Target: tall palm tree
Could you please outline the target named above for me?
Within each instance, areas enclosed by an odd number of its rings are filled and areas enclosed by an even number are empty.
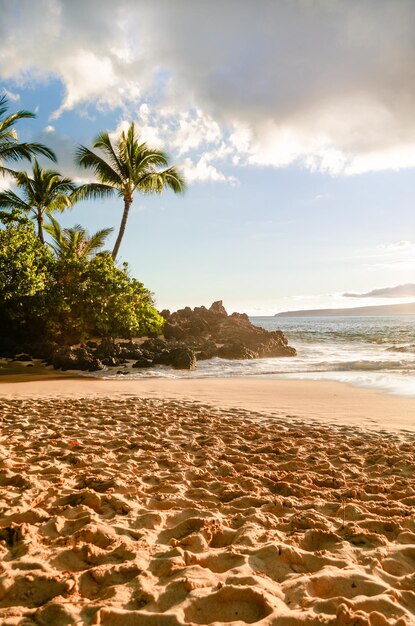
[[[103,246],[107,237],[113,231],[112,227],[100,230],[90,236],[87,230],[78,224],[71,228],[62,228],[55,218],[50,215],[50,223],[45,225],[45,230],[51,235],[53,242],[51,246],[57,258],[62,259],[73,258],[84,259],[88,259],[95,255]]]
[[[41,168],[35,158],[33,169],[33,177],[31,178],[27,172],[18,172],[14,175],[16,187],[22,191],[22,198],[11,190],[0,193],[0,208],[7,209],[19,209],[24,212],[32,213],[37,223],[38,231],[38,236],[41,242],[44,243],[43,227],[45,214],[49,216],[53,211],[61,211],[72,206],[74,200],[71,195],[75,191],[76,187],[75,183],[69,178],[64,177],[57,171]]]
[[[160,193],[166,188],[170,188],[176,193],[182,193],[185,188],[185,182],[183,177],[176,167],[169,166],[169,157],[162,151],[150,148],[146,142],[141,142],[139,135],[136,131],[133,122],[126,132],[122,131],[120,137],[113,145],[107,132],[100,133],[92,146],[102,153],[98,154],[83,146],[79,147],[76,154],[76,161],[79,165],[94,171],[99,183],[92,183],[81,186],[77,193],[77,199],[110,197],[115,194],[123,198],[124,208],[119,231],[111,256],[116,259],[125,230],[129,212],[136,191],[143,194]],[[163,166],[167,168],[160,170]]]
[[[56,162],[56,157],[52,150],[42,144],[34,143],[19,143],[18,136],[14,127],[17,121],[27,118],[35,118],[35,114],[25,110],[20,110],[7,116],[8,106],[8,100],[5,94],[0,97],[0,174],[8,173],[14,175],[14,171],[7,168],[3,164],[8,161],[16,162],[22,159],[27,159],[31,160],[34,155],[39,154],[43,155]]]

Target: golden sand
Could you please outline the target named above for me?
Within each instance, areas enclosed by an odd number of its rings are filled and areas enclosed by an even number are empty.
[[[54,381],[36,393],[28,386],[0,386],[0,607],[1,625],[54,626],[101,624],[105,626],[170,626],[208,624],[282,626],[325,624],[386,626],[415,624],[415,433],[397,431],[376,433],[345,422],[335,426],[302,417],[284,413],[257,412],[226,406],[226,399],[218,405],[116,394],[110,384],[97,382],[88,393],[82,383],[71,399],[67,391],[76,389],[77,381]]]

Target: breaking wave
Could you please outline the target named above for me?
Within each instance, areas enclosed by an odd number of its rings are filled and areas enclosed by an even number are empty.
[[[124,370],[110,369],[93,374],[100,378],[126,377],[131,378],[213,378],[246,377],[330,379],[359,385],[379,387],[393,393],[415,396],[415,316],[395,316],[384,318],[277,318],[271,317],[251,318],[252,323],[270,330],[281,329],[286,335],[290,344],[297,349],[297,357],[242,360],[226,360],[217,358],[198,362],[196,371],[180,371],[161,366],[149,369],[131,369],[132,362]]]

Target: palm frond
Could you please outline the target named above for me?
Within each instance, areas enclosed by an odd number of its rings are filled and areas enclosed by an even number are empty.
[[[16,194],[12,191],[6,191],[1,193],[0,194],[0,207],[4,209],[12,209],[16,208],[24,211],[28,213],[31,209],[30,205],[29,205]]]
[[[76,189],[76,185],[71,179],[62,177],[60,173],[54,170],[48,170],[41,167],[35,158],[31,175],[27,171],[16,172],[14,176],[19,195],[12,192],[7,192],[3,194],[3,200],[4,206],[13,206],[25,211],[31,211],[33,216],[38,222],[38,234],[39,238],[43,243],[42,226],[44,213],[51,218],[51,214],[55,211],[61,211],[72,206],[73,202],[71,198],[71,193]]]
[[[96,183],[87,183],[80,186],[76,189],[73,192],[70,196],[70,198],[73,203],[79,201],[90,199],[103,199],[111,197],[118,191],[113,186]]]
[[[122,185],[122,180],[118,172],[115,171],[107,161],[84,146],[80,146],[76,152],[75,160],[78,165],[93,170],[98,179],[102,184],[106,184],[118,187]]]
[[[151,172],[141,179],[137,187],[140,192],[147,194],[152,193],[156,193],[160,194],[166,188],[170,188],[175,193],[183,193],[186,188],[186,183],[184,178],[175,167],[172,167],[160,172]]]
[[[111,165],[114,170],[121,175],[122,171],[122,164],[119,159],[115,151],[109,136],[108,132],[102,132],[96,138],[93,145],[94,147],[103,151],[109,159]]]
[[[114,228],[105,228],[98,231],[89,237],[88,244],[88,252],[89,254],[98,250],[102,248],[104,244],[107,237],[113,232]]]
[[[32,118],[32,119],[36,117],[36,115],[28,111],[24,110],[20,110],[10,115],[6,118],[0,121],[0,132],[3,132],[12,127],[18,120],[28,118]],[[0,117],[2,113],[0,108]],[[6,108],[3,112],[4,112],[8,109]]]
[[[59,258],[59,251],[60,251],[63,239],[63,235],[62,230],[60,225],[56,219],[54,219],[52,215],[48,215],[50,222],[44,225],[44,229],[52,238],[53,243],[48,242],[48,244],[52,249]]]
[[[8,98],[6,94],[2,94],[0,97],[0,118],[7,112],[8,108]]]
[[[168,165],[169,159],[166,153],[162,151],[156,150],[151,150],[147,148],[141,150],[138,154],[137,163],[142,168],[149,168],[160,167]]]
[[[46,231],[51,237],[53,241],[49,244],[58,258],[62,259],[69,258],[80,258],[88,259],[104,246],[105,240],[112,231],[112,227],[100,230],[90,236],[85,228],[78,224],[71,228],[66,228],[62,229],[59,223],[50,215],[50,223],[45,226]]]
[[[59,194],[56,194],[55,199],[48,203],[46,211],[49,215],[50,214],[55,211],[63,212],[66,209],[70,209],[73,205],[71,201],[70,197],[63,193]]]
[[[0,161],[0,175],[4,177],[4,176],[8,175],[12,177],[13,178],[15,178],[18,173],[16,171],[1,165],[1,159]]]
[[[35,154],[40,154],[47,157],[56,163],[57,159],[53,151],[43,144],[33,143],[16,143],[8,141],[4,143],[0,141],[0,160],[7,160],[16,161],[24,159],[31,160]]]
[[[9,103],[7,97],[4,93],[0,98],[0,172],[7,173],[11,170],[5,170],[4,162],[8,161],[15,162],[23,159],[32,160],[33,156],[39,154],[47,157],[56,162],[56,157],[53,151],[45,145],[38,143],[19,143],[18,136],[14,127],[18,120],[36,117],[34,113],[26,110],[20,110],[7,116],[6,115]]]

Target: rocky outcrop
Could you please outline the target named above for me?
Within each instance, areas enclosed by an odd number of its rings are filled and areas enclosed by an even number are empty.
[[[217,301],[208,309],[203,306],[192,309],[187,307],[174,313],[163,311],[166,322],[164,329],[164,338],[171,342],[183,343],[195,351],[198,360],[209,358],[216,356],[229,359],[246,359],[270,357],[295,356],[296,350],[289,346],[286,338],[281,331],[267,331],[252,324],[245,313],[235,313],[228,315],[221,301]]]
[[[58,369],[95,371],[108,367],[120,367],[133,360],[132,368],[146,368],[158,365],[168,366],[178,369],[193,370],[196,366],[196,361],[218,357],[226,359],[249,359],[269,357],[287,357],[296,355],[295,349],[289,346],[286,338],[281,331],[267,331],[252,324],[246,314],[236,313],[228,315],[221,301],[216,301],[209,309],[203,306],[192,309],[188,307],[172,313],[166,310],[160,313],[165,318],[164,335],[144,340],[116,340],[110,337],[104,338],[98,341],[89,341],[77,347],[61,346],[52,342],[44,342],[32,347],[24,357],[28,360],[32,357],[41,359]],[[127,373],[129,368],[124,368],[121,372]]]
[[[196,368],[196,356],[194,352],[190,349],[186,347],[179,347],[173,348],[170,352],[170,363],[174,369],[183,369],[192,370]]]
[[[104,369],[104,363],[92,352],[90,348],[83,346],[76,348],[61,346],[56,345],[55,349],[49,348],[50,352],[48,357],[45,358],[45,362],[52,365],[56,369],[67,370],[96,371]]]

